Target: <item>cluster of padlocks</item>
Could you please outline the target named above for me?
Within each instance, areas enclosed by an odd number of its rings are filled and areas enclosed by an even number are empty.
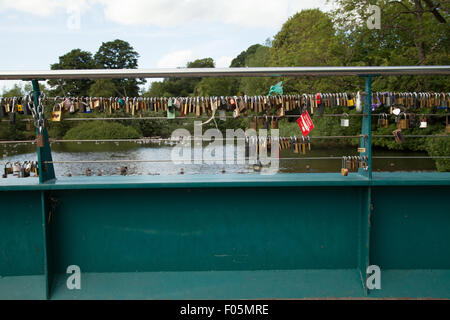
[[[7,178],[9,174],[10,175],[20,178],[33,177],[37,177],[39,176],[39,172],[38,163],[35,161],[25,161],[23,162],[17,161],[15,162],[7,162],[4,166],[4,171],[2,175],[3,178]]]

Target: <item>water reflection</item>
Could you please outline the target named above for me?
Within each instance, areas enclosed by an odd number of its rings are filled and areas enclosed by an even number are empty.
[[[255,173],[252,165],[232,164],[215,164],[210,162],[199,164],[178,164],[162,161],[171,159],[172,146],[163,143],[157,144],[140,144],[129,142],[112,143],[108,142],[86,143],[52,143],[52,149],[53,161],[100,161],[93,163],[61,163],[55,164],[55,172],[57,176],[65,176],[70,175],[74,176],[85,175],[88,167],[92,175],[120,175],[126,166],[126,175],[177,175],[182,171],[186,175],[195,174]],[[338,148],[324,148],[320,149],[313,146],[312,150],[305,155],[297,154],[289,150],[280,150],[280,158],[294,158],[299,160],[280,160],[280,167],[279,172],[340,172],[341,166],[341,160],[302,160],[302,157],[341,157],[347,155],[358,155],[356,147]],[[431,159],[374,159],[374,171],[436,171],[435,162]],[[20,144],[16,145],[0,145],[0,152],[3,164],[7,161],[37,161],[36,146],[29,144]],[[427,156],[427,153],[415,152],[404,152],[373,149],[374,156]],[[112,160],[114,163],[100,163],[104,160]],[[136,160],[141,162],[129,162],[123,160]],[[143,162],[150,160],[158,162]]]

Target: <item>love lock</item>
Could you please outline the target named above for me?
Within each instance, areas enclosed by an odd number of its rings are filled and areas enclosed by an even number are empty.
[[[347,167],[347,157],[344,156],[342,159],[342,163],[341,174],[344,176],[348,176],[349,170]]]
[[[21,163],[19,162],[15,162],[13,165],[13,174],[14,176],[18,176],[18,177],[20,176],[21,168]]]
[[[423,114],[420,120],[420,128],[427,128],[427,119]]]
[[[341,118],[341,126],[344,127],[349,127],[349,115],[346,113],[342,114],[344,115],[344,118]]]

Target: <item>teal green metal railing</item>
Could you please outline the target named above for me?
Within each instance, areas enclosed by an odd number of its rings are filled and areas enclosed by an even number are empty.
[[[450,216],[446,200],[450,186],[450,173],[372,173],[371,126],[371,85],[373,76],[391,74],[450,74],[450,66],[433,67],[369,68],[333,68],[249,69],[248,74],[254,76],[264,74],[297,75],[336,75],[343,74],[366,77],[363,124],[361,135],[361,156],[368,156],[369,168],[343,177],[339,173],[321,174],[234,175],[125,177],[89,177],[55,178],[47,132],[43,130],[44,146],[37,150],[41,171],[39,184],[26,179],[9,180],[0,185],[0,298],[63,299],[84,299],[131,298],[178,299],[327,298],[450,298]],[[14,74],[0,72],[0,79],[15,77],[38,79],[59,77],[108,76],[108,70],[89,71],[71,70],[66,73],[52,71]],[[82,290],[70,290],[66,285],[69,265],[77,265],[81,268]],[[382,271],[382,290],[368,290],[368,265],[378,265]],[[239,70],[237,74],[221,70],[205,70],[216,76],[245,76],[245,70]],[[139,70],[126,77],[161,76],[161,72]],[[35,104],[39,103],[39,88],[37,80],[33,80]],[[202,72],[181,70],[183,76],[199,76]],[[125,75],[119,71],[109,74],[115,77]]]

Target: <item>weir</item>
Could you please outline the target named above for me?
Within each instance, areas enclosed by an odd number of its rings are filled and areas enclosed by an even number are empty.
[[[0,79],[32,79],[36,106],[39,98],[38,80],[54,78],[162,77],[247,76],[364,76],[366,81],[363,123],[361,135],[361,156],[368,156],[368,168],[343,176],[338,173],[255,175],[228,174],[218,175],[55,177],[46,127],[37,130],[44,143],[37,149],[40,172],[39,180],[10,178],[0,180],[0,299],[292,299],[315,298],[450,298],[450,211],[448,205],[450,186],[450,173],[424,172],[372,172],[371,123],[371,85],[373,77],[380,75],[450,75],[450,66],[405,67],[252,68],[152,70],[85,70],[0,72]],[[381,289],[369,289],[367,268],[373,264],[381,269]],[[73,265],[81,267],[80,289],[69,289],[67,268]]]

